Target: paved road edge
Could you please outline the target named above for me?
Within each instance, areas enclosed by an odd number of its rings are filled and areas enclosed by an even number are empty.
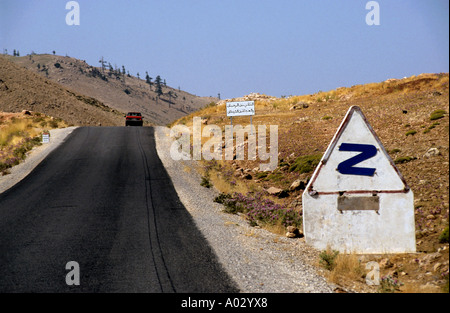
[[[78,127],[74,126],[75,127],[70,127],[50,130],[50,142],[34,148],[30,152],[26,159],[18,165],[10,169],[10,174],[4,176],[0,176],[0,194],[1,194],[15,185],[22,180],[39,164],[54,150]]]

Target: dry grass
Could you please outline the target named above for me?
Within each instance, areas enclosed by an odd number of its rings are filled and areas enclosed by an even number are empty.
[[[8,174],[8,169],[15,165],[19,164],[26,156],[27,152],[32,149],[35,145],[39,145],[41,140],[40,135],[45,130],[61,127],[65,127],[68,125],[61,120],[52,118],[38,113],[33,114],[11,113],[0,113],[0,173],[3,175]]]
[[[15,145],[21,141],[25,136],[34,137],[38,135],[38,131],[34,127],[32,122],[28,119],[24,120],[20,119],[12,119],[10,122],[0,128],[0,146]]]
[[[273,225],[269,224],[265,224],[263,228],[270,232],[281,236],[285,236],[286,234],[286,227],[282,225],[281,221],[278,221],[277,223]]]
[[[365,271],[362,266],[359,260],[357,255],[353,254],[339,254],[336,258],[334,267],[331,271],[329,277],[330,281],[337,284],[341,284],[346,281],[357,281],[362,279],[365,275]]]
[[[30,137],[32,138],[38,136],[44,130],[62,127],[67,127],[66,123],[59,119],[54,119],[50,117],[42,115],[38,113],[33,116],[18,114],[6,114],[8,113],[0,115],[0,146],[14,145],[21,141],[23,138]]]
[[[403,293],[440,293],[442,292],[441,288],[437,286],[427,285],[419,285],[415,283],[405,283],[399,290]]]
[[[201,171],[201,174],[206,177],[207,176],[214,187],[218,192],[223,193],[230,194],[234,192],[239,192],[243,194],[247,194],[250,191],[248,187],[243,181],[235,180],[229,177],[225,177],[224,173],[225,169],[224,166],[225,166],[223,161],[218,161],[217,163],[218,165],[209,169],[206,172],[203,168]]]

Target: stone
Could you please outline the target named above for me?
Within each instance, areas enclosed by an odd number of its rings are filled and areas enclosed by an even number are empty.
[[[293,191],[298,190],[304,190],[306,185],[305,182],[299,179],[298,179],[294,181],[291,185],[289,189],[289,190]]]
[[[267,190],[265,191],[271,195],[277,196],[279,198],[283,198],[288,196],[288,193],[286,191],[279,188],[273,187],[269,187],[271,188],[265,189]]]
[[[430,148],[423,156],[423,157],[428,158],[434,156],[440,155],[440,151],[436,148]]]
[[[280,194],[282,191],[282,189],[274,187],[271,187],[266,190],[269,194],[274,195]]]
[[[302,101],[300,102],[299,102],[295,104],[290,107],[290,110],[295,110],[303,108],[308,108],[309,106],[310,105],[306,102]]]
[[[292,201],[289,205],[289,207],[294,208],[299,207],[303,204],[302,203],[301,199],[296,199]]]
[[[433,271],[436,272],[437,272],[442,265],[441,263],[436,263],[433,267]]]
[[[287,238],[295,238],[297,235],[295,233],[287,232],[286,235]]]
[[[283,171],[287,171],[289,168],[289,166],[287,165],[282,165],[284,166],[280,167],[280,170]]]
[[[425,267],[433,262],[442,256],[442,254],[438,252],[434,252],[436,253],[431,253],[426,255],[419,260],[419,266],[421,267]]]
[[[389,258],[384,258],[386,259],[382,259],[379,264],[380,264],[380,268],[384,269],[393,267],[393,265],[390,260]]]
[[[298,229],[294,226],[288,226],[287,228],[287,232],[289,232],[294,233],[298,231]]]
[[[303,235],[302,231],[300,231],[297,227],[293,226],[289,226],[285,229],[287,230],[286,237],[291,238],[302,237]]]
[[[303,117],[301,118],[300,118],[297,120],[292,123],[294,124],[300,124],[304,122],[309,120],[309,117]]]

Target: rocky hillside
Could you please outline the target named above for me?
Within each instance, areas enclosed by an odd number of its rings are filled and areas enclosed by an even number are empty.
[[[223,193],[255,191],[265,192],[268,198],[284,206],[302,213],[302,193],[309,178],[332,139],[349,108],[355,104],[360,107],[414,193],[417,254],[384,255],[359,257],[362,263],[372,260],[379,262],[382,276],[389,275],[402,283],[398,291],[404,292],[439,292],[445,284],[448,290],[449,261],[448,242],[449,205],[449,74],[424,74],[402,79],[389,79],[383,82],[339,88],[331,91],[285,98],[278,98],[257,94],[253,94],[239,98],[221,101],[216,105],[180,119],[176,123],[190,126],[194,115],[203,117],[203,125],[212,124],[223,126],[231,122],[226,116],[225,101],[255,100],[256,114],[253,118],[253,125],[278,125],[279,164],[275,171],[261,172],[258,168],[260,161],[203,161],[204,177]],[[338,283],[354,289],[363,289],[367,287],[363,278],[347,281],[344,276]],[[233,125],[248,125],[250,117],[233,117]]]
[[[160,85],[159,96],[154,76],[150,84],[145,81],[146,74],[141,72],[140,79],[129,74],[122,68],[117,68],[107,63],[103,67],[95,67],[75,58],[44,54],[40,55],[35,54],[22,57],[5,56],[11,61],[29,70],[80,94],[96,99],[110,108],[120,112],[137,111],[142,113],[147,122],[159,125],[165,125],[185,115],[205,107],[209,103],[217,101],[219,99],[207,97],[199,97],[184,91],[170,87],[164,83],[164,78]]]
[[[0,111],[9,112],[20,112],[24,110],[39,112],[65,121],[69,124],[82,126],[117,125],[123,125],[123,118],[122,113],[108,107],[96,99],[75,92],[67,88],[44,77],[22,67],[10,61],[10,58],[0,55]]]

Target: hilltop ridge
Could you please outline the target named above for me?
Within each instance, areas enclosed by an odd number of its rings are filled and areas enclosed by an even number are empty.
[[[173,88],[161,82],[161,89],[158,95],[157,86],[153,79],[150,84],[144,79],[125,73],[123,68],[119,69],[107,66],[103,67],[97,67],[90,65],[84,61],[71,57],[46,54],[32,54],[23,57],[3,56],[8,60],[35,73],[78,93],[98,100],[106,106],[119,112],[138,111],[142,113],[146,121],[152,124],[163,125],[202,108],[219,99],[212,97],[199,97],[182,90]]]
[[[121,113],[106,106],[98,100],[75,92],[64,87],[63,86],[11,62],[7,57],[0,55],[0,111],[9,112],[20,112],[24,110],[39,112],[53,117],[62,119],[71,125],[88,126],[115,126],[123,124],[123,118]]]

